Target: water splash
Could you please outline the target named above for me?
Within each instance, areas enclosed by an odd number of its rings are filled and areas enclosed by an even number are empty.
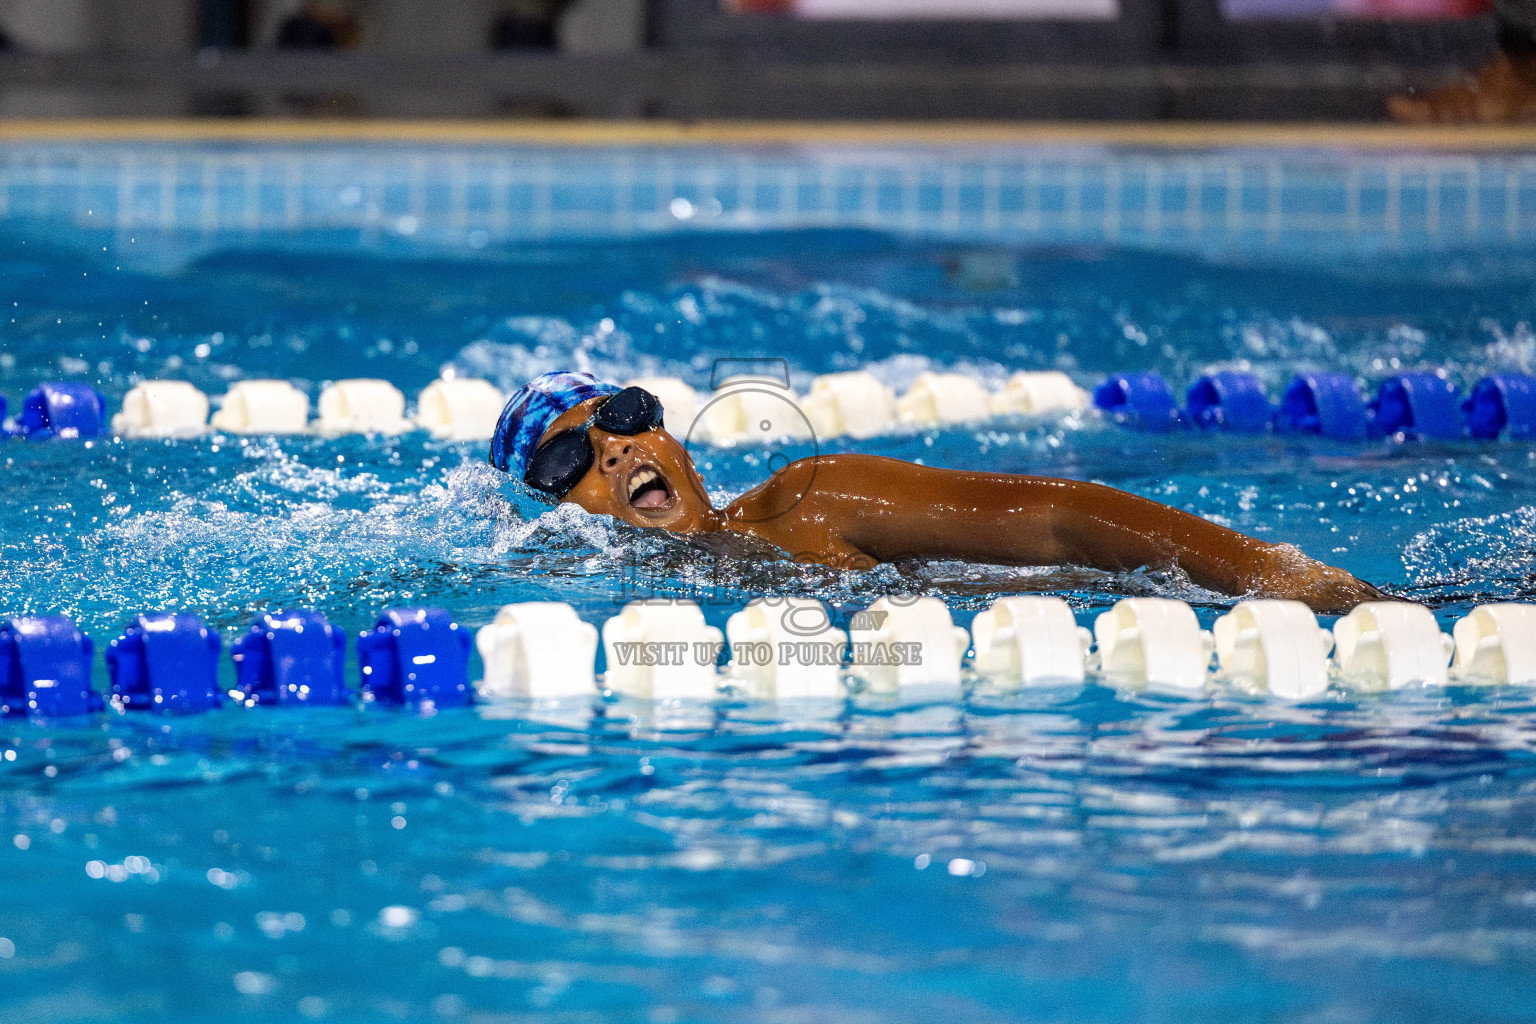
[[[1481,594],[1505,592],[1510,600],[1536,591],[1536,506],[1526,505],[1505,513],[1438,524],[1418,534],[1407,545],[1402,556],[1411,581],[1416,587],[1432,590],[1472,589]]]

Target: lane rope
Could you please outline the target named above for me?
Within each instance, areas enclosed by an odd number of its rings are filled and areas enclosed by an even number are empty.
[[[1443,635],[1428,608],[1405,602],[1364,602],[1325,630],[1305,604],[1280,600],[1241,601],[1205,631],[1188,603],[1166,598],[1126,598],[1096,617],[1092,631],[1079,626],[1067,602],[1056,596],[1004,596],[976,616],[969,631],[955,625],[949,607],[939,598],[890,595],[841,620],[819,600],[784,596],[758,597],[730,617],[724,631],[707,624],[699,606],[690,600],[631,602],[598,629],[561,601],[508,604],[473,637],[441,607],[392,607],[355,638],[356,688],[346,684],[347,636],[313,609],[263,612],[230,647],[235,683],[226,691],[218,681],[223,639],[194,613],[138,613],[106,648],[107,694],[92,688],[95,645],[67,616],[43,615],[0,618],[0,714],[50,720],[102,712],[196,713],[224,706],[310,706],[366,703],[419,708],[463,707],[480,698],[564,699],[619,695],[641,700],[709,700],[724,695],[763,700],[844,699],[853,694],[962,694],[967,683],[1000,689],[1084,683],[1094,671],[1110,686],[1200,695],[1216,681],[1284,700],[1315,699],[1330,690],[1385,691],[1412,685],[1536,684],[1536,603],[1478,605]],[[477,686],[469,680],[469,650],[478,646],[485,671]],[[599,636],[608,671],[595,673]]]
[[[1520,373],[1485,374],[1464,398],[1457,384],[1443,373],[1411,372],[1387,377],[1368,401],[1352,375],[1332,372],[1298,372],[1274,403],[1255,374],[1237,369],[1207,372],[1188,385],[1181,405],[1167,379],[1153,372],[1112,374],[1089,393],[1060,371],[1019,371],[994,390],[960,372],[923,372],[899,396],[867,370],[818,375],[802,396],[774,376],[735,375],[702,394],[677,377],[646,377],[626,381],[658,394],[674,435],[718,446],[840,437],[863,439],[900,433],[981,424],[1000,417],[1080,414],[1095,407],[1107,420],[1129,429],[1157,434],[1183,430],[1254,434],[1315,435],[1343,441],[1390,437],[1405,440],[1536,438],[1536,377]],[[109,433],[128,438],[192,437],[207,432],[284,435],[398,434],[420,429],[443,441],[476,441],[489,439],[506,396],[485,380],[445,376],[422,390],[409,416],[404,394],[389,381],[364,378],[335,381],[322,388],[313,420],[307,395],[287,380],[237,381],[218,404],[185,380],[141,381],[126,394],[121,410],[109,417],[103,395],[79,381],[46,382],[27,394],[15,418],[5,421],[6,400],[0,395],[0,419],[9,435],[34,439],[99,437]]]

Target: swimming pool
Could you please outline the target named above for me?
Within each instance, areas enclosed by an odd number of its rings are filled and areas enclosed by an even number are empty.
[[[597,702],[539,708],[499,701],[425,717],[381,709],[227,709],[193,717],[113,715],[45,725],[0,721],[0,1008],[23,1020],[937,1020],[1526,1019],[1536,958],[1536,777],[1528,690],[1419,689],[1290,705],[1223,691],[1195,700],[1092,686],[902,704],[861,697],[833,709]],[[336,377],[383,376],[413,396],[447,365],[506,387],[569,364],[614,377],[673,372],[703,387],[718,356],[783,357],[794,376],[863,367],[899,386],[926,368],[958,368],[989,381],[1016,369],[1064,369],[1085,385],[1110,370],[1158,370],[1180,385],[1208,367],[1247,365],[1276,393],[1296,369],[1340,369],[1372,384],[1400,368],[1437,367],[1461,382],[1536,361],[1536,160],[1517,154],[991,148],[555,148],[12,143],[2,158],[0,390],[12,399],[46,378],[92,380],[115,406],[136,378],[185,378],[215,396],[241,377],[287,377],[311,393]],[[314,606],[354,633],[387,604],[439,604],[476,627],[509,600],[561,599],[598,624],[634,595],[694,596],[716,626],[756,594],[789,589],[854,609],[885,593],[939,594],[963,624],[996,595],[1065,584],[1081,623],[1128,591],[1188,599],[1207,625],[1225,604],[1173,577],[899,565],[864,574],[725,560],[515,493],[484,462],[483,445],[442,443],[417,432],[394,438],[254,438],[1,444],[7,501],[0,508],[0,610],[68,613],[102,645],[139,609],[189,608],[232,638],[259,609]],[[834,443],[928,463],[1095,478],[1302,548],[1433,607],[1443,626],[1482,600],[1531,599],[1536,558],[1536,458],[1528,444],[1135,434],[1079,415]],[[705,476],[723,497],[762,478],[761,452],[701,448]]]

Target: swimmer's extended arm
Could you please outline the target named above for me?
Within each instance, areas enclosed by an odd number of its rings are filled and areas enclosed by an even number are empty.
[[[1349,574],[1310,559],[1291,546],[1266,543],[1166,505],[1102,485],[1060,479],[935,469],[871,456],[833,456],[820,459],[808,487],[787,468],[782,483],[805,489],[794,519],[824,523],[838,539],[879,561],[918,557],[954,558],[997,564],[1087,566],[1111,571],[1177,565],[1198,585],[1232,595],[1253,594],[1301,599],[1319,611],[1335,611],[1382,595]]]
[[[1178,564],[1197,584],[1231,594],[1256,589],[1272,546],[1175,508],[1094,483],[1039,477],[965,474],[963,478],[941,481],[951,485],[931,508],[939,514],[928,516],[911,507],[905,515],[862,517],[844,533],[852,543],[883,561],[901,557],[944,556],[1003,564],[1036,565],[1078,565],[1113,571]]]

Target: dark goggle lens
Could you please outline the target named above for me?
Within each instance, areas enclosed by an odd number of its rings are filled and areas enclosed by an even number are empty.
[[[538,448],[530,462],[524,478],[528,486],[562,499],[580,480],[592,466],[595,456],[584,427],[560,433]]]
[[[594,419],[596,425],[607,432],[623,435],[633,435],[663,425],[663,410],[660,401],[648,391],[638,387],[628,387],[613,395],[598,411]]]
[[[584,425],[562,432],[537,449],[523,478],[527,485],[562,499],[580,480],[593,465],[596,457]],[[643,389],[631,386],[615,394],[601,406],[591,422],[608,433],[631,436],[663,425],[663,408],[658,398]]]

